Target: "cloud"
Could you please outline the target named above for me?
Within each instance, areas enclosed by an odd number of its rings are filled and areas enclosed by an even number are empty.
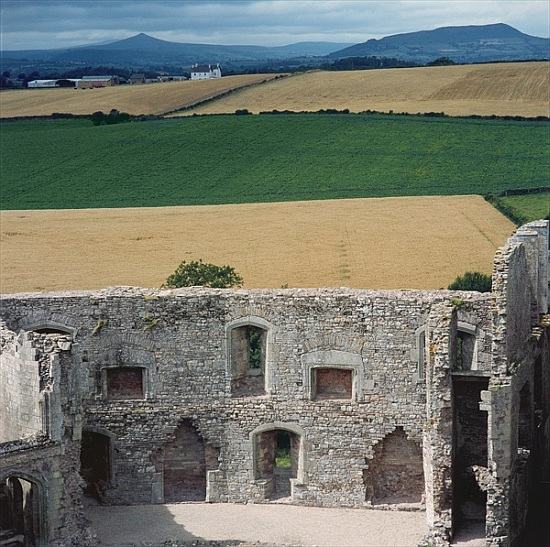
[[[300,41],[318,40],[355,43],[388,35],[444,26],[504,22],[532,35],[549,36],[550,7],[546,0],[363,0],[284,0],[226,1],[222,0],[182,1],[144,0],[63,1],[55,0],[3,0],[1,6],[2,49],[27,49],[65,47],[124,38],[142,31],[162,39],[184,42],[277,45]]]

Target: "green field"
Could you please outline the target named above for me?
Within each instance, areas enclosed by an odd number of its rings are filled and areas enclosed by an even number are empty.
[[[34,120],[2,123],[2,151],[0,196],[2,209],[26,209],[148,206],[258,202],[361,197],[497,193],[508,188],[545,186],[550,160],[550,125],[546,122],[453,119],[410,116],[328,115],[211,116],[129,123],[107,126],[93,126],[89,120]]]
[[[550,192],[543,192],[524,195],[519,195],[500,197],[499,200],[527,219],[527,221],[537,220],[545,217],[550,214]]]

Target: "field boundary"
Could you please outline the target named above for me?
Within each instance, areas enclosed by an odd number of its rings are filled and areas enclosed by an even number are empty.
[[[380,111],[368,109],[364,111],[357,112],[353,112],[346,108],[341,110],[329,108],[330,109],[321,109],[314,111],[309,110],[296,111],[275,109],[270,111],[262,111],[256,114],[248,111],[245,111],[250,115],[269,115],[328,114],[359,115],[402,116],[424,118],[422,117],[439,118],[485,120],[525,121],[534,122],[546,122],[550,121],[550,116],[539,116],[529,117],[517,115],[480,115],[476,114],[464,115],[453,115],[442,112],[437,112],[433,111],[418,113],[411,113],[403,111],[397,112],[392,110],[386,111]],[[214,113],[210,114],[207,113],[203,114],[197,114],[197,116],[228,115],[233,115],[236,113]]]
[[[178,112],[183,112],[202,105],[222,98],[240,91],[268,83],[274,81],[290,77],[292,74],[276,74],[274,77],[265,79],[261,81],[235,87],[213,95],[194,101],[176,109],[173,109],[157,113],[160,116],[166,116],[169,114],[174,114]]]
[[[508,196],[513,196],[533,194],[550,192],[550,187],[537,187],[535,188],[517,188],[504,190],[496,194],[491,193],[483,195],[483,198],[505,216],[518,226],[526,223],[530,220],[525,215],[519,212],[513,207],[503,202],[501,198]]]
[[[370,115],[384,117],[436,118],[474,120],[481,120],[531,122],[550,122],[550,116],[541,116],[529,117],[517,115],[452,115],[441,112],[410,113],[406,112],[367,110],[359,112],[353,112],[348,109],[339,110],[330,108],[313,111],[305,110],[301,111],[281,110],[262,111],[257,113],[251,112],[246,109],[241,109],[231,113],[193,113],[192,117],[213,117],[243,115],[255,116],[298,115],[340,115],[361,116]],[[49,115],[0,117],[0,121],[9,122],[60,119],[91,119],[93,113],[87,114],[76,114],[61,112],[55,112]],[[146,121],[168,119],[176,119],[180,116],[170,116],[171,113],[182,112],[194,108],[197,104],[176,110],[170,110],[163,114],[131,114],[120,112],[129,116],[129,121]],[[226,91],[221,94],[204,99],[204,103],[214,101],[226,94],[236,93],[246,88],[264,84],[273,80],[267,80]]]

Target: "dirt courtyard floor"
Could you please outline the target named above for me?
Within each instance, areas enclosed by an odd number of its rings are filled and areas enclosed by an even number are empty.
[[[0,293],[100,288],[116,285],[159,287],[183,260],[201,259],[219,265],[230,264],[243,276],[246,288],[315,287],[339,287],[385,289],[403,288],[436,289],[445,287],[458,275],[470,270],[490,273],[495,252],[514,229],[513,224],[479,196],[356,199],[231,205],[112,209],[7,211],[0,212]]]
[[[92,506],[87,508],[87,515],[92,523],[92,529],[103,545],[118,546],[135,543],[139,545],[148,542],[161,543],[168,540],[175,540],[192,542],[202,540],[217,541],[226,540],[228,546],[242,546],[258,543],[274,546],[361,547],[386,547],[416,546],[427,530],[424,512],[403,512],[355,509],[336,509],[267,504],[231,504],[181,503],[183,504],[128,506]]]

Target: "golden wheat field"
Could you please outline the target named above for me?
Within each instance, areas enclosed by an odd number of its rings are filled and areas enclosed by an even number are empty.
[[[92,289],[115,285],[132,285],[158,287],[182,260],[202,259],[209,262],[232,265],[243,275],[246,287],[315,287],[319,286],[365,288],[442,288],[466,270],[490,271],[494,253],[515,227],[479,196],[354,199],[260,204],[113,209],[6,211],[0,212],[0,291],[4,293],[69,289]]]
[[[49,115],[55,112],[78,114],[88,114],[97,111],[109,112],[112,108],[132,114],[163,114],[233,89],[255,84],[272,79],[278,75],[272,74],[257,74],[253,75],[229,76],[220,79],[158,83],[139,85],[125,85],[83,90],[70,88],[9,90],[0,93],[0,116],[5,117]]]
[[[370,110],[417,113],[422,112],[444,112],[450,115],[514,115],[529,116],[550,115],[550,62],[512,63],[391,69],[337,72],[314,71],[275,81],[239,92],[193,109],[190,113],[226,113],[245,108],[255,113],[272,110],[313,111],[330,108],[345,109],[355,112]]]

